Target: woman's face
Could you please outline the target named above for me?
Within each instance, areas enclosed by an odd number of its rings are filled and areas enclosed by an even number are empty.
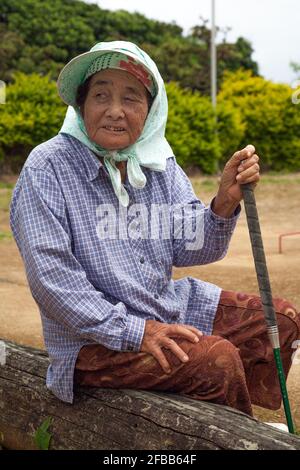
[[[125,148],[133,144],[141,135],[148,112],[147,90],[141,82],[128,72],[122,70],[110,69],[106,69],[93,75],[90,82],[88,92],[83,106],[82,113],[85,125],[89,138],[102,147],[109,150],[116,150]]]

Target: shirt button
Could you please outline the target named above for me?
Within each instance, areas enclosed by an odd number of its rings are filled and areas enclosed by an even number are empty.
[[[140,259],[140,263],[143,264],[145,261],[144,257],[141,257]]]
[[[159,298],[159,295],[158,294],[154,294],[154,298],[157,299]]]

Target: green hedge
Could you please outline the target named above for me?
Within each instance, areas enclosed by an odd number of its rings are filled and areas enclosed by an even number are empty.
[[[260,156],[262,167],[266,169],[294,171],[300,171],[300,107],[292,103],[291,98],[293,90],[287,85],[273,83],[260,77],[253,77],[250,72],[239,71],[227,75],[218,96],[217,121],[209,98],[188,89],[182,89],[178,84],[171,82],[166,85],[169,103],[169,117],[166,132],[167,137],[181,166],[185,168],[197,167],[204,173],[214,173],[238,149],[251,142],[255,145]],[[32,148],[55,135],[61,127],[66,109],[58,95],[56,85],[49,77],[36,74],[27,75],[19,73],[14,76],[14,82],[7,86],[6,104],[0,105],[0,166],[16,171],[20,169]]]
[[[217,164],[220,157],[221,151],[216,130],[216,122],[212,106],[208,97],[202,96],[198,92],[180,88],[178,84],[174,83],[170,83],[166,85],[169,105],[169,114],[166,132],[166,136],[177,158],[178,163],[184,168],[196,166],[206,173],[214,173],[217,169]]]
[[[227,73],[218,97],[220,106],[230,103],[239,115],[240,121],[244,127],[244,131],[239,142],[236,143],[238,148],[250,143],[254,144],[261,159],[261,165],[263,169],[295,171],[300,171],[300,107],[292,103],[292,95],[293,91],[288,85],[275,83],[268,81],[261,77],[253,77],[251,72],[241,71],[235,73]]]
[[[60,130],[66,110],[66,107],[58,96],[55,82],[51,81],[48,76],[41,77],[37,74],[32,74],[28,75],[21,73],[14,74],[14,83],[7,86],[6,100],[6,104],[0,106],[0,158],[1,166],[8,167],[14,170],[20,169],[32,148],[54,136]]]

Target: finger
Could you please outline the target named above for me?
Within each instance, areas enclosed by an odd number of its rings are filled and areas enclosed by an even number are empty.
[[[255,147],[251,144],[248,145],[243,149],[241,151],[245,156],[247,158],[254,154],[255,152]]]
[[[194,327],[190,325],[184,325],[186,324],[182,325],[187,328],[188,329],[189,329],[196,334],[198,338],[202,337],[203,335],[202,331],[201,331],[195,327]]]
[[[186,362],[189,360],[188,356],[185,352],[185,351],[181,349],[179,345],[173,340],[169,338],[164,341],[164,345],[163,346],[170,350],[180,361],[185,363]]]
[[[151,353],[153,356],[158,362],[162,368],[164,372],[168,374],[171,372],[171,368],[161,348],[159,347],[153,347],[151,351]]]
[[[185,326],[180,325],[176,324],[177,325],[171,325],[166,329],[165,333],[167,336],[172,337],[177,336],[182,337],[192,342],[198,342],[199,340],[198,334]]]
[[[238,166],[238,171],[241,172],[255,164],[259,162],[259,156],[255,154],[251,157],[241,161],[239,167]]]
[[[243,160],[245,160],[250,157],[255,153],[255,147],[252,145],[248,145],[243,149],[234,153],[232,157],[232,161],[237,164],[241,162]]]
[[[257,186],[256,185],[260,178],[260,176],[258,172],[257,174],[253,175],[245,180],[241,181],[239,181],[239,184],[245,184],[252,183],[256,183],[255,185],[253,184],[253,186]]]
[[[260,168],[258,164],[259,163],[254,163],[251,167],[245,170],[238,174],[236,178],[238,182],[244,182],[249,178],[250,178],[254,175],[260,174],[259,173]]]

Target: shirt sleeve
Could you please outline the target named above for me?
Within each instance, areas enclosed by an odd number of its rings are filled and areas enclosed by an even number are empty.
[[[228,218],[221,217],[213,212],[212,207],[213,201],[206,207],[196,196],[190,181],[188,177],[174,159],[174,165],[172,183],[173,232],[173,264],[178,267],[208,264],[222,259],[227,253],[231,237],[234,230],[242,207],[239,205],[232,216]]]
[[[83,339],[91,340],[113,350],[122,351],[139,351],[143,337],[145,325],[145,321],[133,315],[128,314],[125,304],[121,302],[114,305],[107,301],[101,291],[95,289],[88,279],[85,271],[72,252],[72,236],[64,197],[55,175],[48,171],[35,168],[27,167],[23,169],[19,185],[15,187],[10,210],[10,222],[14,237],[23,259],[30,289],[33,297],[44,314],[67,327],[71,333]]]

